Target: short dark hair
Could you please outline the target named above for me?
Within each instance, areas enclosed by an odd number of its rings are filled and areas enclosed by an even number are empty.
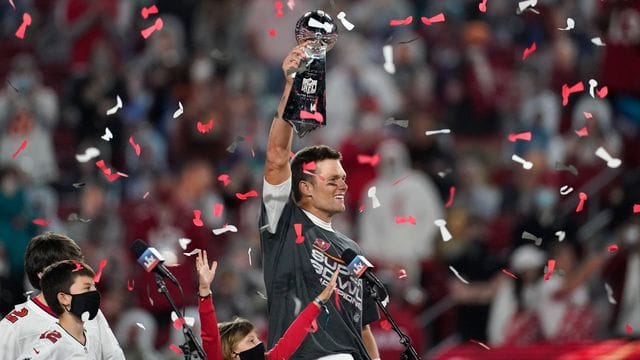
[[[41,285],[45,300],[54,313],[59,316],[63,314],[64,310],[57,298],[59,292],[70,294],[70,289],[77,277],[82,276],[95,277],[94,271],[85,263],[73,260],[64,260],[53,264],[45,268],[41,280]]]
[[[239,317],[238,317],[232,321],[218,324],[218,327],[221,338],[221,345],[224,360],[234,359],[234,355],[233,348],[245,338],[250,332],[254,330],[254,325],[249,320]]]
[[[36,289],[41,290],[39,274],[48,266],[54,263],[64,260],[68,260],[83,261],[83,255],[78,245],[70,238],[64,235],[51,232],[47,232],[31,239],[25,252],[25,261],[24,259],[25,271],[30,283]]]
[[[303,180],[313,182],[313,176],[305,173],[302,166],[306,163],[317,162],[328,159],[333,160],[342,160],[342,156],[340,152],[335,150],[328,146],[324,145],[317,145],[315,146],[306,147],[296,153],[291,163],[292,181],[292,190],[295,202],[301,201],[302,197],[299,188],[299,182]]]

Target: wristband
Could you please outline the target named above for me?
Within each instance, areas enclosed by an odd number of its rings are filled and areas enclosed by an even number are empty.
[[[312,301],[315,302],[321,309],[324,304],[324,302],[318,297],[317,297]]]

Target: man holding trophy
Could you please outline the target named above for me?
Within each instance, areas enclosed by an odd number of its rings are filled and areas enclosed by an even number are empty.
[[[379,354],[369,324],[379,319],[375,302],[367,294],[366,283],[351,274],[341,256],[347,249],[360,254],[360,249],[354,241],[332,228],[331,217],[345,210],[344,196],[347,190],[346,174],[340,162],[340,153],[326,146],[313,146],[300,150],[289,163],[293,130],[301,137],[317,128],[326,125],[325,110],[325,53],[332,48],[337,38],[337,29],[330,16],[319,10],[305,13],[296,25],[296,37],[298,44],[284,59],[282,68],[286,81],[285,89],[269,133],[263,188],[263,202],[260,220],[260,231],[265,283],[267,291],[269,319],[269,348],[281,336],[297,315],[301,305],[314,300],[314,296],[327,284],[336,269],[340,271],[334,296],[327,303],[319,303],[323,310],[309,330],[307,337],[292,358],[333,360],[348,359],[379,359]]]

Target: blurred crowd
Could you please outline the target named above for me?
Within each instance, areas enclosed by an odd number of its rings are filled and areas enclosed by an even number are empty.
[[[104,312],[129,358],[143,358],[143,354],[172,354],[168,345],[182,343],[181,334],[171,328],[170,307],[129,252],[129,245],[139,237],[163,252],[183,287],[184,297],[172,289],[174,296],[194,314],[196,282],[190,251],[203,248],[220,264],[213,291],[219,320],[242,315],[264,329],[266,318],[258,233],[259,196],[242,200],[234,194],[261,190],[267,133],[283,87],[282,59],[295,44],[293,31],[296,20],[307,10],[319,8],[334,16],[342,10],[355,29],[348,32],[337,19],[339,40],[327,59],[327,126],[294,141],[294,149],[321,142],[340,149],[348,176],[347,210],[333,226],[356,240],[392,290],[390,311],[424,354],[449,345],[474,339],[492,345],[576,341],[640,335],[640,214],[634,214],[634,204],[640,204],[640,133],[640,0],[540,0],[533,10],[517,13],[518,3],[511,0],[488,0],[486,13],[479,12],[477,0],[301,0],[282,2],[283,15],[270,0],[59,0],[18,0],[0,3],[0,220],[0,314],[5,314],[29,292],[23,274],[23,254],[29,238],[46,230],[66,233],[79,244],[92,267],[107,259],[100,285]],[[379,327],[374,330],[383,358],[402,349],[395,334]],[[384,71],[382,46],[392,44],[395,73]],[[583,81],[586,91],[571,95],[563,106],[562,88]],[[33,19],[23,40],[13,36],[27,11]],[[601,147],[623,163],[617,168],[594,154]],[[589,94],[590,78],[609,90],[605,98]],[[159,17],[164,27],[145,39],[139,34]],[[447,21],[426,26],[419,17],[444,13]],[[95,164],[99,159],[120,176],[111,182]],[[358,162],[358,155],[380,155],[378,166]],[[509,141],[507,135],[531,131],[531,141]],[[155,3],[160,12],[143,19],[141,9]],[[444,220],[453,239],[445,241],[436,220]],[[414,18],[410,26],[389,26],[390,19]],[[532,163],[530,170],[512,160],[513,153]],[[238,232],[211,233],[227,224],[236,225]],[[523,61],[522,52],[534,42],[537,49]],[[451,134],[424,135],[427,130],[451,129]],[[83,157],[92,146],[100,155],[87,161]],[[124,106],[107,116],[119,96]],[[200,125],[212,121],[212,129],[202,133]],[[598,46],[590,40],[599,36],[607,46]],[[579,212],[580,191],[588,196]],[[201,211],[202,224],[194,220],[194,210]],[[564,31],[569,17],[576,28]],[[413,216],[416,224],[396,220]],[[139,157],[132,144],[140,145]]]

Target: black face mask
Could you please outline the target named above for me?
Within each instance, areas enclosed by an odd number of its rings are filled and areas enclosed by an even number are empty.
[[[71,304],[69,312],[77,316],[82,319],[82,313],[88,312],[89,316],[88,320],[93,320],[96,316],[98,312],[100,305],[100,293],[96,290],[78,294],[70,294],[72,297]]]
[[[243,351],[238,354],[241,360],[264,360],[265,358],[265,348],[263,343],[260,343],[248,350]]]

